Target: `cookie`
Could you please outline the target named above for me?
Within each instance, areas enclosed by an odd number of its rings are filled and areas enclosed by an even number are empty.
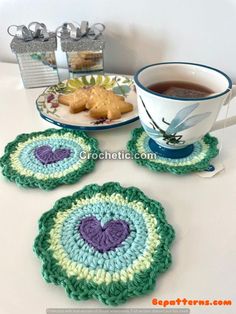
[[[107,118],[111,120],[118,119],[120,118],[122,113],[126,113],[132,111],[133,109],[133,105],[129,103],[126,102],[122,96],[118,96],[111,91],[109,91],[104,88],[99,86],[96,86],[91,89],[90,96],[86,105],[86,108],[91,110],[89,112],[90,116],[96,119],[105,118]]]
[[[119,119],[123,113],[129,112],[133,110],[133,105],[125,101],[124,97],[116,95],[111,91],[106,90],[104,87],[98,86],[93,86],[95,87],[83,88],[78,89],[74,92],[66,95],[60,95],[58,98],[59,103],[69,106],[70,113],[78,113],[84,110],[88,109],[91,117],[96,119],[107,118],[110,120]]]
[[[98,52],[88,51],[83,51],[79,53],[79,56],[85,60],[98,60],[102,58],[102,53]]]
[[[69,109],[71,113],[77,113],[82,111],[86,109],[86,105],[90,96],[90,94],[91,90],[88,88],[80,88],[74,92],[66,95],[60,95],[58,98],[59,103],[69,106]]]
[[[89,68],[96,65],[97,61],[92,58],[86,58],[78,53],[78,54],[72,56],[70,60],[70,68],[73,70],[80,70],[84,68]]]

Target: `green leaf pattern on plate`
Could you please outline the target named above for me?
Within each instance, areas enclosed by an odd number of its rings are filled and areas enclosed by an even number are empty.
[[[126,96],[130,91],[131,90],[129,86],[127,85],[118,85],[114,87],[113,87],[112,91],[116,94],[119,95]]]
[[[122,82],[119,78],[107,76],[99,75],[98,74],[95,78],[92,74],[90,78],[88,78],[84,76],[77,78],[70,79],[66,82],[62,82],[54,86],[48,88],[47,91],[49,93],[62,93],[64,94],[72,92],[79,88],[89,86],[102,86],[107,89],[111,89],[117,94],[126,96],[129,92],[130,91],[130,87],[133,83],[132,79],[127,78]]]
[[[106,88],[107,89],[111,89],[115,86],[116,82],[115,79],[108,76],[97,75],[95,78],[93,75],[89,78],[83,76],[79,78],[76,78],[68,80],[66,84],[66,88],[65,92],[70,92],[76,90],[77,88],[89,86],[102,86]]]

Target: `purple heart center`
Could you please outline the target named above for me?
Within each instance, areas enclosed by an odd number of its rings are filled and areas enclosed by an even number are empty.
[[[79,231],[81,235],[84,240],[98,251],[103,253],[116,248],[127,238],[130,232],[128,222],[121,220],[111,220],[102,226],[101,225],[100,221],[98,221],[96,217],[92,216],[91,217],[87,217],[81,220],[79,227]]]
[[[71,153],[70,149],[64,148],[59,148],[53,151],[51,147],[52,146],[46,145],[45,145],[37,147],[34,151],[35,157],[43,164],[45,165],[57,162],[69,157]]]

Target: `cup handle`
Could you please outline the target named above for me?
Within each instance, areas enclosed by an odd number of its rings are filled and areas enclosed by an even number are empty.
[[[220,130],[218,129],[223,129],[224,127],[228,127],[236,124],[236,116],[232,116],[218,121],[216,121],[211,130],[211,131]],[[236,97],[236,85],[233,85],[232,88],[231,92],[227,98],[224,104],[224,106],[228,104],[232,99]]]

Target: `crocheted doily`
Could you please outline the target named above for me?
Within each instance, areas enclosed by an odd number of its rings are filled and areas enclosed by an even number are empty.
[[[142,127],[141,128],[137,128],[132,131],[132,139],[128,142],[127,147],[133,158],[137,163],[150,169],[154,171],[165,172],[170,172],[176,174],[185,174],[193,172],[198,172],[210,169],[210,160],[218,155],[219,151],[217,147],[218,142],[217,138],[213,137],[208,134],[203,137],[200,141],[193,143],[194,147],[192,153],[188,156],[184,158],[180,158],[176,159],[161,157],[154,153],[152,151],[149,145],[149,137]],[[149,153],[151,153],[152,158],[147,158],[150,156]]]
[[[125,302],[128,298],[144,294],[150,291],[154,288],[158,274],[165,271],[169,266],[172,259],[168,248],[174,237],[174,230],[166,221],[164,211],[160,203],[148,198],[138,189],[133,187],[123,188],[117,183],[110,182],[101,186],[94,184],[86,186],[85,188],[69,197],[63,198],[56,202],[53,208],[42,216],[39,222],[39,234],[35,241],[34,250],[42,262],[42,273],[45,280],[50,283],[63,286],[69,297],[78,300],[83,300],[95,298],[107,305],[117,305]]]
[[[93,170],[95,165],[95,161],[89,153],[96,153],[92,155],[95,155],[99,152],[98,147],[97,140],[87,136],[83,131],[75,131],[63,129],[49,129],[45,131],[19,135],[14,141],[9,143],[5,148],[5,152],[3,156],[0,160],[3,175],[7,177],[10,181],[14,181],[19,185],[25,187],[38,187],[42,189],[50,190],[62,184],[70,184],[79,180],[82,175]]]

